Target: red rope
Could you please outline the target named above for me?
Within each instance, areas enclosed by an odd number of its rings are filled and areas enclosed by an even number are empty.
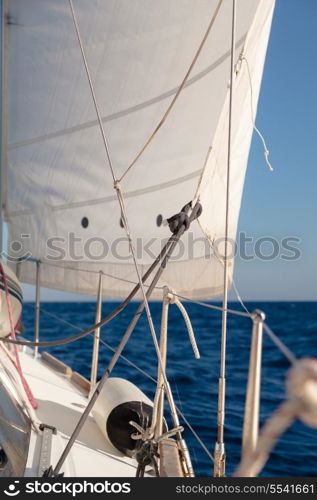
[[[19,375],[25,392],[32,407],[35,409],[37,408],[37,403],[27,382],[23,374],[22,368],[20,362],[18,350],[16,345],[13,345],[14,352],[16,361],[13,363],[16,368]],[[16,338],[14,321],[13,320],[13,310],[6,277],[1,260],[0,263],[0,271],[2,278],[2,280],[6,297],[6,302],[10,324],[10,330],[11,328],[10,336],[14,339]]]

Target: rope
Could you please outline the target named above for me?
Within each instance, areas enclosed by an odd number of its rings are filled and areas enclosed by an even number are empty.
[[[200,355],[195,336],[189,316],[185,308],[178,298],[176,296],[174,292],[175,291],[170,291],[169,295],[168,296],[170,299],[171,304],[175,304],[181,313],[182,315],[187,328],[188,333],[191,345],[196,359],[200,359]]]
[[[10,358],[16,369],[20,377],[24,390],[31,405],[33,409],[37,409],[37,403],[27,382],[23,374],[22,368],[20,362],[18,350],[15,344],[13,347],[15,357],[15,361]],[[13,319],[13,311],[10,294],[9,293],[7,280],[5,272],[1,260],[0,263],[0,272],[4,288],[6,298],[6,302],[9,319],[10,325],[10,335],[15,341],[16,337],[15,332],[15,327]]]
[[[281,351],[291,364],[294,364],[296,361],[296,357],[292,351],[288,348],[266,323],[263,323],[263,327],[265,332],[270,338],[276,346]],[[215,310],[222,311],[222,308],[217,306],[200,301],[195,300],[187,298],[174,292],[174,295],[180,298],[209,309]],[[231,309],[227,308],[227,312],[236,315],[250,318],[251,319],[253,318],[253,314],[249,312],[247,308],[239,295],[241,302],[243,306],[247,312],[246,313],[236,310]]]
[[[158,343],[153,321],[148,301],[148,297],[152,291],[149,294],[150,288],[146,294],[137,260],[126,213],[123,196],[120,184],[116,179],[114,170],[111,159],[107,141],[94,89],[90,73],[80,32],[79,27],[74,9],[72,0],[69,0],[73,20],[87,76],[99,124],[100,129],[102,136],[110,169],[114,184],[114,188],[116,192],[121,211],[121,219],[129,242],[130,250],[133,260],[143,298],[143,304],[140,310],[140,314],[145,309],[153,342],[158,360],[162,371],[163,378],[167,393],[168,400],[172,403],[172,395],[169,391],[169,386],[167,382],[166,375],[164,371]],[[65,452],[62,456],[53,472],[55,474],[58,472],[69,451],[72,444],[72,436],[69,442],[65,449]],[[93,405],[99,394],[98,389],[96,389],[90,401]],[[132,331],[128,328],[125,342],[129,339],[134,327],[132,327]],[[104,382],[109,375],[105,374]],[[76,435],[76,428],[73,434]],[[88,417],[87,413],[84,420]],[[134,323],[132,319],[131,326]],[[124,342],[122,349],[125,344]]]
[[[294,421],[297,417],[310,427],[317,428],[317,360],[312,358],[303,358],[292,367],[287,378],[287,391],[290,398],[281,404],[279,408],[273,413],[262,429],[257,445],[254,451],[246,454],[234,475],[237,477],[252,477],[257,476],[264,466],[273,448],[280,437]]]
[[[127,219],[122,192],[119,184],[117,182],[115,185],[121,210],[121,219],[125,228],[127,237],[129,242],[130,248],[138,278],[143,297],[143,303],[146,313],[153,342],[158,360],[161,369],[165,387],[168,387],[166,375],[160,353],[160,351],[156,333],[149,305],[148,299],[148,295],[149,291],[147,293],[145,290],[137,261],[132,239]],[[167,394],[168,399],[171,399],[172,395],[171,394]],[[185,226],[179,226],[183,229]],[[182,230],[183,235],[184,230]]]
[[[105,383],[109,377],[118,359],[129,339],[136,325],[145,306],[145,300],[139,306],[124,335],[123,336],[104,374],[89,401],[87,406],[81,416],[78,423],[71,436],[55,468],[52,472],[54,476],[59,472],[70,450],[81,430]],[[185,231],[185,227],[182,225],[177,234],[173,236],[173,241],[166,254],[147,292],[146,300],[150,296],[166,265],[179,239]],[[173,401],[168,383],[165,376],[164,381],[166,389],[166,395],[171,408],[173,405]],[[194,220],[196,216],[195,206],[190,216],[190,221]],[[161,367],[162,367],[162,361],[160,355],[157,357]]]
[[[208,457],[213,463],[213,457],[209,450],[192,426],[181,409],[177,405],[176,407],[177,411],[193,435]],[[157,384],[157,380],[149,374],[149,373],[142,369],[126,357],[120,353],[120,358],[126,363],[149,380],[155,384]],[[41,307],[41,312],[50,317],[65,325],[77,330],[81,330],[81,328],[53,313],[51,313]],[[112,352],[116,352],[116,349],[106,342],[100,337],[100,343]],[[27,303],[26,305],[34,308],[33,304]],[[93,337],[93,333],[89,333]]]
[[[160,442],[176,434],[180,433],[184,430],[182,426],[179,426],[168,431],[155,438],[149,439],[147,438],[148,433],[147,429],[142,428],[140,425],[133,421],[130,421],[129,424],[135,428],[136,428],[139,434],[135,433],[131,435],[131,438],[137,440],[142,440],[143,442],[139,450],[135,453],[135,457],[138,463],[138,465],[136,473],[136,477],[144,477],[145,467],[152,464],[154,471],[156,476],[159,477],[159,471],[158,466],[156,460],[160,456],[158,452],[158,446]]]
[[[175,95],[161,119],[137,155],[123,174],[120,179],[120,183],[132,168],[140,158],[164,123],[173,108],[189,77],[204,46],[207,39],[216,19],[221,6],[223,0],[219,0],[216,9],[213,14],[209,24],[202,40],[188,69]]]
[[[265,139],[263,135],[257,127],[255,121],[255,115],[253,107],[253,87],[250,69],[248,61],[244,55],[243,54],[240,58],[241,62],[245,61],[249,80],[251,97],[251,116],[253,127],[255,131],[259,137],[262,143],[264,150],[264,154],[265,160],[268,166],[270,171],[274,171],[274,169],[271,164],[269,160],[269,151],[267,147]]]
[[[145,469],[147,465],[152,465],[156,477],[159,477],[159,471],[157,462],[156,458],[160,457],[159,456],[158,451],[158,447],[157,443],[151,440],[147,440],[142,444],[140,449],[136,452],[135,457],[137,461],[138,465],[136,472],[136,477],[144,477]]]

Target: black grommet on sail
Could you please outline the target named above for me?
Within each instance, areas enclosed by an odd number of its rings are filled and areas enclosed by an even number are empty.
[[[163,222],[163,216],[160,214],[159,214],[156,219],[156,223],[159,228],[162,224]]]
[[[87,228],[89,224],[89,221],[87,217],[83,217],[81,221],[81,224],[83,228]]]

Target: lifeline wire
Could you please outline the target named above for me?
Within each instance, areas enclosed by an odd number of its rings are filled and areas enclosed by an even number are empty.
[[[41,347],[47,347],[67,344],[76,341],[97,329],[107,324],[115,317],[129,304],[140,288],[140,284],[137,284],[125,300],[120,304],[110,313],[106,316],[98,323],[76,335],[63,339],[55,341],[48,341],[40,342],[16,340],[0,337],[0,342],[10,343],[18,345],[34,347],[36,346]],[[162,260],[165,256],[169,248],[175,239],[175,235],[172,235],[156,259],[145,273],[142,279],[144,281],[146,280],[155,268],[158,263],[162,266]]]

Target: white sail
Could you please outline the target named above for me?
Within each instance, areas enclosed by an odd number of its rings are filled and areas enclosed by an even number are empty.
[[[9,0],[6,18],[7,35],[5,87],[8,106],[3,112],[8,118],[6,160],[3,166],[3,196],[10,243],[20,242],[24,253],[41,260],[41,284],[47,287],[89,294],[96,294],[99,270],[104,272],[103,291],[108,296],[123,297],[129,294],[137,278],[123,229],[120,224],[120,212],[72,19],[68,0]],[[221,256],[212,255],[211,244],[224,237],[228,118],[232,0],[223,0],[209,35],[185,86],[163,125],[139,159],[122,181],[128,217],[141,271],[146,270],[170,234],[168,227],[156,225],[157,216],[169,217],[178,212],[189,200],[200,199],[203,209],[199,224],[194,222],[185,234],[173,260],[169,263],[158,286],[168,284],[180,294],[191,298],[219,296],[223,287],[223,270]],[[73,0],[116,176],[120,178],[137,155],[165,113],[192,61],[220,0]],[[243,183],[253,127],[251,108],[251,87],[245,61],[238,63],[242,53],[247,59],[252,81],[253,110],[255,114],[274,4],[274,0],[237,0],[236,50],[237,72],[234,82],[233,134],[229,237],[235,239]],[[35,266],[33,262],[24,262],[20,267],[20,279],[27,283],[35,283]],[[161,290],[157,289],[152,297],[161,298]]]

